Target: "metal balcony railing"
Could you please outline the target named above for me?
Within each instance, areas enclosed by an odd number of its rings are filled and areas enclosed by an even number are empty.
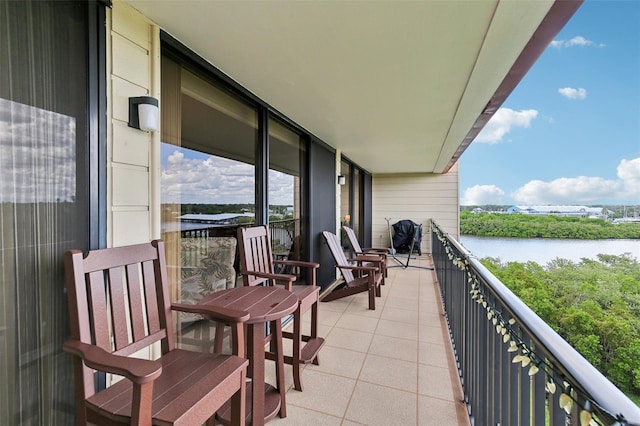
[[[478,425],[640,425],[640,408],[636,405],[528,307],[454,239],[435,223],[432,223],[432,253],[453,348],[471,422]]]

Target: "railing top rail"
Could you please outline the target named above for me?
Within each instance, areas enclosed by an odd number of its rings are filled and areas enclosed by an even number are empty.
[[[627,424],[634,425],[640,425],[640,408],[598,370],[590,363],[507,287],[499,280],[475,257],[436,223],[432,220],[432,226],[437,229],[468,263],[473,270],[483,281],[489,290],[518,322],[519,326],[527,332],[536,345],[541,347],[555,359],[561,372],[577,386],[596,404],[603,410],[614,416],[622,415]]]

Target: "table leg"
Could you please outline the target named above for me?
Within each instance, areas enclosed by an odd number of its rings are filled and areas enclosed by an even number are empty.
[[[277,390],[280,396],[280,409],[279,414],[280,418],[286,418],[286,403],[285,399],[286,391],[285,386],[284,371],[283,340],[281,320],[277,319],[271,323],[274,330],[274,336],[272,336],[272,342],[275,337],[276,369]]]
[[[251,372],[252,399],[251,403],[252,407],[251,424],[254,426],[264,426],[264,415],[265,409],[264,405],[265,391],[265,360],[264,343],[265,327],[263,322],[257,322],[248,326],[249,340],[251,343],[251,354],[249,368]]]

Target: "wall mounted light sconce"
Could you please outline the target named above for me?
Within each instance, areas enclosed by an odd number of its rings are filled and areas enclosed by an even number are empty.
[[[344,185],[346,183],[346,179],[344,175],[340,175],[337,177],[337,181],[339,185]]]
[[[129,97],[129,119],[128,126],[145,131],[159,131],[159,115],[158,100],[152,97],[146,96],[141,96],[139,97]]]

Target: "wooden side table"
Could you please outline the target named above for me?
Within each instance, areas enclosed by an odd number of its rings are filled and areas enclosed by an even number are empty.
[[[249,359],[248,377],[253,379],[247,387],[247,423],[256,426],[260,426],[272,419],[280,411],[280,417],[286,417],[286,410],[284,376],[284,366],[281,319],[295,311],[298,305],[298,298],[287,290],[277,287],[250,286],[252,287],[239,287],[216,292],[204,297],[198,304],[249,312],[250,318],[246,321],[248,342],[247,355]],[[275,344],[277,356],[276,363],[276,388],[264,382],[265,370],[265,326],[267,322],[271,323],[272,331],[270,338]],[[218,418],[224,424],[231,424],[229,403],[218,411]]]

